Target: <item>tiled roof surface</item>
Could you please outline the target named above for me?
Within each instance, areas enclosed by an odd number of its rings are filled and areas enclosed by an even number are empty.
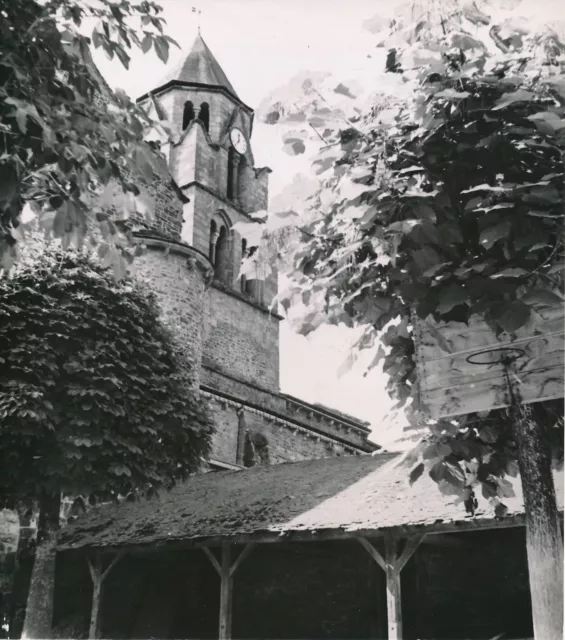
[[[95,508],[61,531],[60,548],[142,545],[212,538],[224,538],[270,534],[274,538],[286,534],[305,532],[350,532],[409,526],[430,527],[439,523],[457,523],[471,519],[465,512],[462,504],[455,504],[454,497],[442,495],[433,481],[425,474],[411,487],[408,482],[408,468],[399,464],[400,455],[388,453],[371,456],[349,456],[281,464],[268,467],[257,467],[242,471],[221,471],[194,476],[168,493],[146,501]],[[474,519],[482,523],[493,518],[493,511],[486,501],[479,497],[480,505]],[[517,497],[506,500],[510,516],[523,513],[521,493],[517,486]],[[561,473],[556,478],[559,508],[563,508],[563,477]]]
[[[238,97],[234,89],[220,65],[202,38],[199,33],[194,42],[192,48],[188,55],[179,62],[163,79],[160,84],[163,85],[174,80],[184,82],[201,84],[222,87],[228,90],[233,96]]]

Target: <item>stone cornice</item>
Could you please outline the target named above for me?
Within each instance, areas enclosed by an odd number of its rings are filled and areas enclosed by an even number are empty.
[[[191,269],[194,265],[204,274],[207,287],[211,283],[213,275],[213,267],[208,257],[204,253],[189,245],[144,231],[134,232],[134,237],[147,246],[147,247],[158,248],[187,258],[187,267]]]
[[[150,97],[150,94],[157,95],[172,88],[200,89],[214,93],[220,93],[229,98],[238,105],[247,111],[251,119],[251,124],[250,131],[252,134],[254,115],[254,110],[243,102],[239,97],[235,95],[226,88],[222,86],[204,84],[202,83],[181,81],[173,79],[151,91],[137,98],[136,103],[140,103]]]
[[[280,393],[286,401],[287,405],[295,405],[297,413],[301,411],[308,413],[315,414],[331,422],[337,422],[342,423],[355,430],[359,431],[364,435],[371,433],[370,423],[356,419],[352,416],[348,416],[332,410],[331,408],[312,404],[289,395]]]
[[[346,452],[357,455],[368,454],[380,447],[372,443],[367,442],[367,446],[363,447],[358,445],[352,444],[339,438],[326,435],[307,425],[301,424],[291,418],[281,416],[276,412],[264,409],[250,402],[223,392],[219,392],[212,388],[205,385],[201,385],[200,390],[203,396],[216,399],[219,402],[233,407],[239,409],[243,408],[245,410],[265,418],[269,421],[285,427],[295,432],[301,432],[306,434],[312,439],[343,447]]]
[[[277,399],[285,402],[285,404],[290,401],[296,404],[301,404],[306,412],[310,409],[315,410],[315,406],[286,394],[279,392],[278,393],[254,383],[234,376],[207,364],[203,364],[202,368],[207,370],[214,374],[218,375]],[[370,428],[355,424],[348,421],[346,417],[342,417],[339,413],[330,415],[330,408],[325,412],[323,410],[316,410],[321,416],[338,425],[342,425],[348,430],[354,431],[365,437],[370,434]],[[381,450],[381,446],[376,443],[368,442],[369,446]],[[208,388],[213,389],[206,385],[202,385]]]
[[[233,209],[255,223],[262,224],[262,222],[252,217],[252,215],[248,213],[237,203],[224,197],[220,193],[198,181],[192,181],[179,187],[181,189],[188,189],[192,187],[197,187],[218,199],[227,206]]]

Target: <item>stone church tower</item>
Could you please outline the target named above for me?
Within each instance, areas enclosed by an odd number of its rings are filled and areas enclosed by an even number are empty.
[[[279,323],[282,318],[268,309],[277,287],[275,275],[266,281],[238,278],[241,260],[254,251],[232,228],[238,221],[249,221],[251,213],[268,208],[268,168],[255,168],[251,142],[254,112],[240,98],[199,33],[187,57],[155,89],[137,101],[157,119],[167,123],[173,134],[160,147],[167,157],[173,186],[156,183],[147,190],[154,201],[155,220],[139,233],[148,250],[138,261],[137,270],[149,279],[192,362],[196,353],[199,370],[194,372],[202,393],[210,399],[217,429],[210,463],[214,468],[232,468],[337,455],[367,453],[379,448],[368,440],[368,424],[319,405],[311,405],[279,392]]]

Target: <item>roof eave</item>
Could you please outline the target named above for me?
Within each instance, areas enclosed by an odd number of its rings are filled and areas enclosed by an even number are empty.
[[[417,523],[381,528],[336,528],[319,530],[268,530],[243,533],[195,536],[190,538],[163,539],[134,544],[96,545],[67,543],[58,546],[58,552],[83,551],[93,549],[108,553],[123,552],[144,554],[153,552],[215,546],[225,543],[234,544],[261,544],[349,540],[361,538],[378,538],[392,534],[403,537],[452,533],[521,527],[526,525],[525,515],[521,513],[514,513],[499,519],[492,517],[471,517],[460,520],[429,523]],[[563,518],[563,511],[560,509],[560,517]]]
[[[222,86],[177,80],[171,80],[144,94],[136,99],[136,103],[140,103],[150,97],[151,94],[156,95],[164,91],[173,87],[186,88],[191,88],[204,89],[213,92],[223,93],[243,108],[248,111],[252,117],[254,113],[253,109],[246,104],[236,95],[227,88]]]

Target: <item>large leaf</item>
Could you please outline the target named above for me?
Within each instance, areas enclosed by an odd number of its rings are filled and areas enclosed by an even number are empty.
[[[523,302],[519,301],[515,301],[506,305],[504,305],[501,311],[496,317],[497,322],[507,333],[513,333],[529,322],[531,311],[531,307]]]
[[[483,247],[485,249],[491,249],[495,243],[507,238],[511,227],[511,224],[509,220],[505,220],[495,225],[487,228],[482,231],[479,238],[479,242]]]
[[[496,103],[492,110],[494,111],[506,108],[508,106],[517,102],[531,102],[535,97],[533,93],[529,91],[522,89],[518,89],[517,91],[505,93]]]
[[[161,36],[156,35],[153,39],[153,44],[158,57],[164,63],[168,62],[169,52],[169,44],[166,39]]]
[[[420,463],[410,472],[409,479],[410,485],[414,484],[422,475],[425,469],[425,467],[424,463]]]
[[[523,302],[529,305],[541,307],[554,307],[564,305],[564,299],[556,293],[547,289],[530,289],[522,298],[522,302]]]
[[[448,314],[453,308],[462,304],[469,304],[469,291],[458,285],[450,285],[444,293],[440,296],[438,305],[437,306],[437,311],[441,314]]]

